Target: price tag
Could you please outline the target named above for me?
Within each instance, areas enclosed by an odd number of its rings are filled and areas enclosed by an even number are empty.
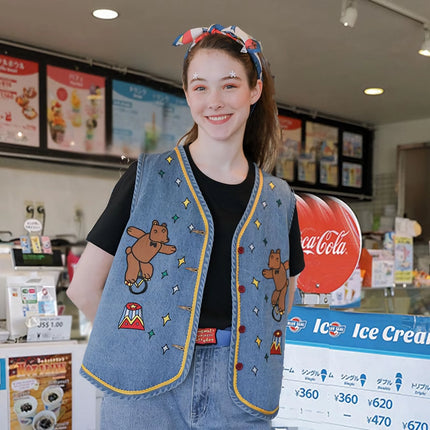
[[[49,316],[31,317],[27,322],[28,329],[27,334],[27,342],[50,341],[69,340],[71,333],[72,315],[64,315],[62,316]]]

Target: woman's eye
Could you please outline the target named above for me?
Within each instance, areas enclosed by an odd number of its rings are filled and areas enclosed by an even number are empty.
[[[194,91],[204,91],[205,89],[206,88],[202,86],[198,86],[194,88]]]
[[[231,89],[236,88],[236,85],[232,84],[228,84],[224,87],[227,89]]]

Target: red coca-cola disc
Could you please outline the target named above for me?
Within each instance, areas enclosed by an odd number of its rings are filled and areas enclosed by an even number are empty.
[[[298,288],[306,293],[318,293],[327,294],[337,289],[345,283],[356,268],[361,252],[361,233],[359,224],[353,211],[342,201],[333,197],[320,198],[310,194],[297,195],[297,210],[301,233],[301,238],[305,262],[305,268],[298,278]]]

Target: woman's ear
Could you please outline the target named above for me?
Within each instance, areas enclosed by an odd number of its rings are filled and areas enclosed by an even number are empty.
[[[251,99],[250,104],[252,105],[256,103],[259,99],[261,95],[263,87],[263,83],[261,79],[258,79],[256,85],[251,91]]]

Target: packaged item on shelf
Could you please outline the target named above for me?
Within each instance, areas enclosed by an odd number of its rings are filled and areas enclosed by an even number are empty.
[[[363,287],[392,287],[394,284],[394,258],[393,254],[385,250],[376,250],[363,248],[360,259],[359,264],[361,270],[364,270]]]
[[[21,236],[20,239],[20,243],[22,251],[22,253],[23,253],[27,254],[32,252],[31,249],[30,244],[30,240],[29,236]]]
[[[32,235],[31,237],[30,235],[32,253],[37,254],[43,253],[42,252],[41,244],[40,240],[40,237],[36,235]]]
[[[42,248],[42,252],[45,254],[52,254],[53,252],[52,250],[50,238],[47,236],[42,236],[41,238]]]

